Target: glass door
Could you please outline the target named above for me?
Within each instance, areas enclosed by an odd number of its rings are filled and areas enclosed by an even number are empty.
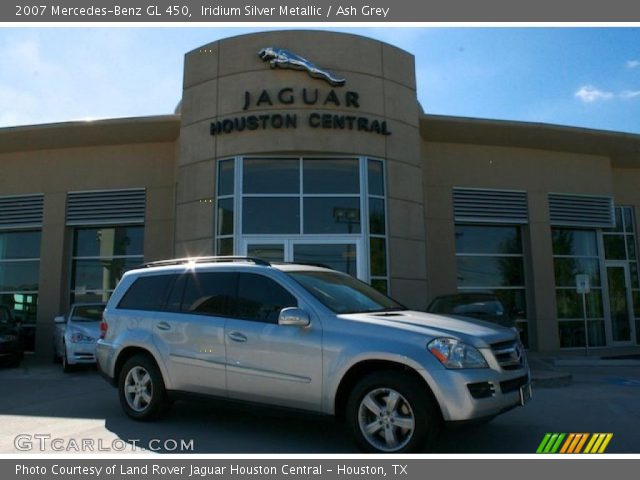
[[[323,266],[346,273],[361,279],[366,278],[361,252],[360,241],[352,238],[341,238],[329,239],[325,238],[285,239],[263,238],[246,238],[243,243],[243,252],[248,256],[257,257],[272,262],[296,262]]]
[[[267,242],[263,243],[259,241],[249,241],[246,246],[246,256],[255,257],[263,259],[269,262],[285,262],[285,242]]]
[[[311,241],[292,241],[292,261],[302,263],[320,265],[358,277],[358,269],[357,246],[355,241],[330,243],[322,243]]]
[[[608,308],[611,337],[612,344],[631,344],[633,338],[633,315],[628,266],[625,262],[607,262],[606,268],[608,295]]]

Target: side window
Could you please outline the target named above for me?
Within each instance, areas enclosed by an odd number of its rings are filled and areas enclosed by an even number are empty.
[[[297,306],[297,301],[291,294],[273,280],[261,275],[246,273],[239,274],[238,287],[237,307],[236,316],[240,318],[270,323],[277,323],[280,310],[286,307],[293,307]]]
[[[182,302],[181,312],[215,316],[229,316],[235,292],[237,275],[232,272],[202,272],[189,275],[187,281]]]
[[[165,310],[169,312],[180,312],[183,297],[186,283],[191,274],[185,274],[187,273],[178,275],[176,280],[173,284],[171,291],[168,296],[167,301],[165,306]]]
[[[143,276],[136,279],[119,303],[117,308],[120,309],[162,311],[169,291],[177,275],[168,274],[164,275]]]

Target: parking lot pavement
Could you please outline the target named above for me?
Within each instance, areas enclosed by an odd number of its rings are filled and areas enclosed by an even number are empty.
[[[223,402],[177,402],[165,418],[153,423],[139,423],[128,419],[120,408],[116,391],[100,378],[93,368],[85,368],[70,374],[62,373],[60,366],[42,363],[28,357],[19,369],[0,369],[0,426],[0,453],[18,452],[32,445],[31,453],[39,453],[41,441],[47,451],[75,451],[75,444],[87,453],[142,452],[141,447],[161,452],[238,453],[356,453],[355,448],[345,431],[331,419],[255,407],[231,405]],[[640,449],[640,370],[636,367],[570,367],[573,384],[559,388],[540,388],[535,390],[532,402],[524,408],[518,408],[495,419],[487,425],[445,430],[441,436],[435,451],[439,453],[533,453],[546,432],[612,432],[614,436],[607,453],[638,453]]]

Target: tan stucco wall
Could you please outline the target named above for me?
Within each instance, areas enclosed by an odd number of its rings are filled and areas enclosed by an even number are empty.
[[[184,87],[182,106],[181,147],[177,168],[176,251],[178,255],[212,254],[215,204],[204,200],[215,197],[215,159],[246,154],[312,154],[363,155],[386,159],[387,163],[390,268],[392,293],[400,300],[419,308],[426,306],[426,273],[423,202],[422,168],[419,134],[419,112],[416,98],[414,62],[413,56],[392,46],[359,36],[317,31],[286,31],[254,34],[221,40],[192,51],[185,56]],[[299,99],[302,89],[319,90],[321,98],[333,89],[341,99],[346,91],[358,91],[360,107],[305,105],[301,100],[292,105],[254,106],[243,112],[244,91],[250,91],[254,99],[264,88],[272,94],[284,87],[291,87]],[[346,79],[346,86],[332,87],[323,80],[311,78],[306,72],[271,68],[257,56],[258,51],[267,46],[285,48]],[[297,129],[263,129],[211,136],[209,130],[210,121],[239,116],[271,113],[298,113]],[[359,131],[313,128],[306,123],[306,115],[311,111],[322,113],[342,113],[387,121],[391,136]]]
[[[4,195],[14,195],[36,193],[44,193],[44,214],[42,232],[38,309],[36,339],[36,352],[45,355],[51,354],[53,321],[54,316],[64,313],[68,305],[68,291],[71,256],[72,229],[65,226],[66,195],[68,191],[134,188],[146,188],[145,239],[145,261],[173,257],[174,203],[174,183],[175,142],[81,147],[24,151],[0,154],[0,163],[2,170],[0,177],[0,192]]]
[[[621,205],[631,206],[635,207],[636,217],[640,211],[640,169],[630,168],[614,168],[612,174],[613,183],[614,187],[616,204]],[[640,154],[638,159],[640,161]],[[637,216],[636,221],[638,221]]]
[[[614,183],[609,157],[561,152],[547,150],[429,142],[423,142],[426,238],[427,242],[427,274],[429,298],[456,291],[456,265],[452,187],[465,187],[527,190],[530,223],[523,230],[523,241],[531,259],[526,266],[527,274],[530,333],[539,350],[557,350],[559,346],[556,312],[553,262],[547,196],[549,192],[613,195]]]

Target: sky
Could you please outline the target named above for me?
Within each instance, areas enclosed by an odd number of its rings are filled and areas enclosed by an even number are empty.
[[[322,28],[326,30],[349,32],[385,41],[415,54],[418,98],[425,112],[434,114],[547,123],[634,133],[640,133],[640,27],[610,28],[585,27],[581,28],[557,27],[489,28],[469,27],[435,28],[381,27],[377,28]],[[0,127],[82,120],[152,115],[172,113],[180,100],[184,53],[214,40],[244,33],[278,28],[230,28],[208,27],[152,28],[72,28],[58,27],[18,28],[0,28]]]

